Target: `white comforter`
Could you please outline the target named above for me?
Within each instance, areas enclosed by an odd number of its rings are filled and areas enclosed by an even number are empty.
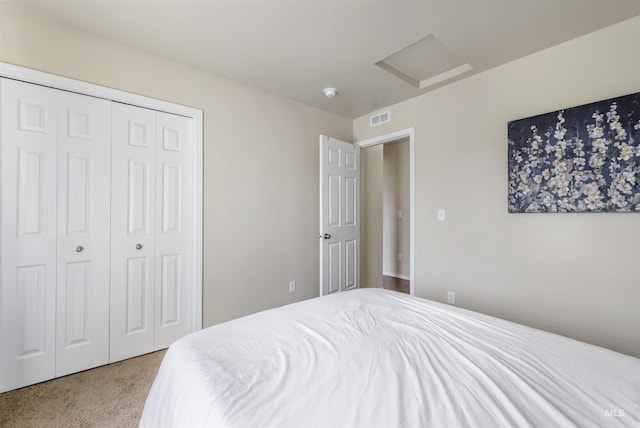
[[[476,427],[613,427],[617,426],[640,427],[640,360],[567,338],[443,304],[380,289],[362,289],[301,302],[210,327],[179,340],[168,351],[148,397],[141,421],[143,427]]]

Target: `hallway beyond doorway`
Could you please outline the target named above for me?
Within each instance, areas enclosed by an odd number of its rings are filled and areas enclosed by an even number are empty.
[[[401,292],[406,294],[410,294],[410,281],[389,276],[384,275],[383,278],[383,288],[386,289]]]

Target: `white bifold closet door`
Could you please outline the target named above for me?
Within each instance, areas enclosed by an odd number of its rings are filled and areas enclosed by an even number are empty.
[[[109,295],[109,240],[110,102],[7,79],[0,78],[1,103],[0,108],[1,173],[0,182],[2,248],[1,252],[2,280],[0,299],[2,313],[0,317],[0,392],[107,363],[109,314],[105,304]]]
[[[110,249],[110,183],[111,103],[105,100],[61,91],[59,99],[58,180],[57,299],[56,312],[56,377],[108,363],[109,343],[109,310],[107,304],[109,299]]]
[[[112,176],[111,319],[111,345],[110,362],[116,361],[167,347],[175,340],[190,332],[192,265],[192,237],[193,175],[189,170],[192,160],[191,130],[192,123],[188,118],[113,102]]]

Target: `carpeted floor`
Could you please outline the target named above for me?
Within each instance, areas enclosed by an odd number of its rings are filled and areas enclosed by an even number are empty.
[[[50,427],[137,427],[148,392],[156,375],[166,350],[153,353],[108,365],[12,391],[0,394],[0,427]]]

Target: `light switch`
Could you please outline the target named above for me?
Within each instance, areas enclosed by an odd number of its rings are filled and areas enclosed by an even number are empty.
[[[403,216],[403,214],[401,210],[398,210],[397,213],[397,218],[402,218]]]
[[[445,209],[439,209],[437,213],[437,219],[442,222],[446,220],[446,213]]]

